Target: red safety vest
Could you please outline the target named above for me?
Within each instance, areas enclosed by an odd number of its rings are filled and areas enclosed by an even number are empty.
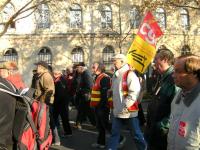
[[[101,99],[100,87],[101,89],[100,84],[100,82],[103,77],[107,76],[109,76],[104,73],[103,73],[99,75],[96,80],[92,88],[91,97],[90,105],[91,107],[95,107],[98,106],[99,103]],[[113,103],[112,105],[112,98],[108,98],[108,106],[111,107],[112,107]]]
[[[128,86],[127,79],[128,75],[131,70],[127,70],[123,75],[122,80],[122,85],[123,95],[124,97],[128,96]],[[136,101],[133,105],[128,108],[129,111],[131,112],[138,111],[139,110],[138,105],[138,101]]]

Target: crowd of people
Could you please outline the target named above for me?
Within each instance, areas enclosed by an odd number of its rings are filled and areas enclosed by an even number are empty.
[[[77,109],[77,113],[74,128],[81,129],[84,121],[88,119],[92,126],[96,127],[98,135],[95,143],[91,143],[91,147],[101,149],[116,150],[125,143],[126,138],[121,135],[122,126],[126,125],[130,131],[131,136],[138,150],[196,150],[200,149],[200,69],[200,56],[189,54],[175,58],[173,52],[166,48],[157,52],[154,60],[156,75],[156,82],[152,88],[152,99],[148,105],[146,119],[144,116],[141,105],[145,88],[145,78],[127,63],[125,54],[116,54],[112,59],[113,65],[115,69],[110,72],[106,72],[105,65],[101,62],[96,62],[92,64],[91,69],[87,67],[84,63],[78,63],[71,67],[67,67],[65,73],[55,68],[52,69],[47,63],[42,61],[35,64],[37,68],[33,70],[32,84],[30,88],[34,89],[33,97],[38,100],[47,104],[49,108],[50,124],[53,136],[53,145],[60,146],[60,138],[72,136],[72,126],[69,121],[69,104],[73,105]],[[12,149],[12,132],[15,102],[12,97],[0,91],[0,146],[8,149]],[[12,62],[3,62],[0,66],[0,82],[11,82],[15,85],[17,89],[21,90],[26,87],[17,69],[17,65]],[[61,127],[60,121],[62,121],[63,135],[58,132]],[[106,132],[110,133],[110,138],[106,142]]]

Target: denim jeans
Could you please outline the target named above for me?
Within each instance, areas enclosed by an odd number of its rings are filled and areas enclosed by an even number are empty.
[[[55,143],[60,142],[60,138],[58,133],[57,126],[56,125],[54,115],[53,117],[54,110],[53,106],[49,105],[49,111],[50,123],[50,127],[52,131],[53,138],[53,142]]]
[[[128,123],[130,131],[131,134],[138,150],[146,150],[147,148],[147,144],[142,133],[139,125],[139,121],[137,117],[129,118],[124,118],[126,119],[120,118],[115,118],[114,116],[112,126],[111,136],[109,140],[108,149],[111,150],[117,150],[117,147],[119,143],[120,133],[123,124],[127,124]]]

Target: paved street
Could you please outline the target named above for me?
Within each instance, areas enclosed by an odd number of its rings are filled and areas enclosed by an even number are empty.
[[[85,124],[83,128],[84,129],[78,130],[73,128],[73,136],[61,139],[61,146],[55,146],[51,147],[51,150],[95,150],[95,148],[93,148],[92,149],[91,144],[96,142],[97,133],[94,128],[89,125]],[[133,150],[135,146],[134,147],[134,143],[130,140],[131,136],[128,133],[128,131],[123,131],[123,135],[125,135],[127,139],[124,147],[123,150]],[[107,140],[109,136],[108,134],[107,138]]]
[[[52,146],[50,150],[98,150],[96,149],[91,147],[91,144],[96,142],[97,134],[97,130],[88,123],[84,123],[86,124],[83,124],[83,129],[79,130],[74,128],[72,128],[73,132],[73,134],[71,137],[63,138],[61,140],[61,146]],[[122,136],[123,134],[126,138],[126,141],[124,147],[121,149],[126,150],[136,150],[135,145],[129,133],[129,131],[124,129],[122,132]],[[76,110],[74,109],[73,108],[70,112],[70,118],[72,127],[73,126],[76,114]],[[143,104],[145,111],[146,109],[147,104]],[[109,135],[107,135],[107,140],[108,142]]]
[[[96,133],[93,131],[92,130],[90,126],[86,126],[85,124],[84,129],[80,130],[74,129],[73,127],[73,136],[66,138],[62,138],[61,141],[61,146],[56,146],[52,147],[52,150],[56,149],[63,150],[89,150],[90,148],[90,143],[92,143],[94,141]]]

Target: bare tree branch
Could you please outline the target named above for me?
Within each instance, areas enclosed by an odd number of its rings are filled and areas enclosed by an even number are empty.
[[[35,5],[29,6],[34,3],[34,0],[31,0],[28,2],[13,14],[6,22],[2,23],[1,22],[2,30],[0,32],[0,37],[5,34],[10,25],[11,24],[16,21],[27,17],[29,16],[33,13],[34,13],[38,6],[42,4],[46,4],[51,2],[52,1],[54,0],[43,0],[34,4]],[[5,7],[11,0],[6,0],[6,1],[4,0],[4,3],[1,2],[0,9],[2,6],[2,11]],[[21,15],[25,13],[26,12],[30,11],[31,9],[31,12],[26,15],[22,17],[18,17]]]
[[[28,14],[22,17],[15,19],[15,22],[22,19],[27,17],[34,13],[37,8],[34,9]]]
[[[12,20],[7,21],[9,22],[1,23],[2,27],[3,25],[3,29],[4,30],[0,31],[0,37],[6,33],[7,31],[7,30],[12,22]]]
[[[28,8],[24,9],[23,8],[23,12],[22,10],[21,13],[19,14],[21,14],[30,10],[35,9],[36,11],[35,7],[36,8],[42,4],[46,4],[52,1],[53,0],[50,0],[46,1],[48,0],[44,0]],[[32,1],[33,1],[34,0],[32,0]],[[25,7],[24,6],[24,8],[25,8]]]
[[[54,2],[56,7],[58,2],[59,1],[63,1],[65,0],[37,0],[29,0],[26,4],[16,11],[8,20],[0,24],[5,26],[1,32],[0,30],[0,36],[4,34],[1,33],[6,33],[7,30],[10,25],[11,24],[16,21],[27,17],[31,15],[37,9],[39,5],[44,4],[52,4],[53,6]],[[145,9],[149,9],[153,10],[157,8],[158,7],[163,7],[168,9],[181,8],[187,8],[200,10],[200,0],[155,0],[154,1],[148,0],[143,0],[143,2],[141,6],[140,7],[143,12]],[[119,16],[118,27],[120,27],[116,30],[112,29],[112,33],[116,33],[117,35],[121,37],[119,42],[123,42],[128,35],[124,36],[126,37],[122,37],[125,33],[121,29],[122,24],[121,23],[121,12],[120,12],[122,0],[95,0],[90,3],[101,3],[99,4],[107,3],[112,4],[118,7],[118,18]],[[3,10],[8,3],[11,3],[11,0],[0,0],[0,12]],[[72,3],[75,1],[73,0],[68,1]],[[131,30],[127,33],[131,32]],[[28,14],[25,13],[28,12]],[[24,17],[23,15],[24,13]]]
[[[0,12],[4,9],[7,4],[10,3],[11,0],[1,0],[0,3]]]
[[[122,40],[120,41],[122,42],[129,36],[131,31],[132,31],[131,28],[130,28],[128,32],[127,34],[126,32],[126,34]]]

